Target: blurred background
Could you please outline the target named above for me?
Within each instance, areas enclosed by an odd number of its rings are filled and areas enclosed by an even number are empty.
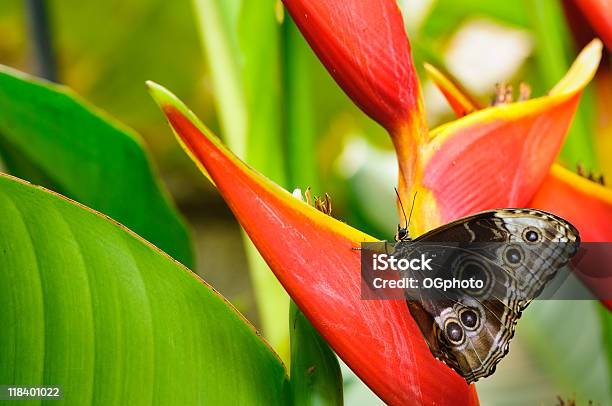
[[[278,0],[108,0],[103,2],[2,0],[0,7],[0,63],[69,86],[94,105],[136,130],[141,136],[169,192],[192,229],[197,256],[197,272],[259,327],[281,354],[286,351],[286,298],[250,247],[222,199],[180,149],[162,115],[146,91],[144,80],[153,80],[173,91],[217,134],[252,165],[288,189],[312,187],[314,196],[329,192],[335,205],[333,216],[382,239],[392,239],[397,221],[393,192],[396,181],[396,160],[387,134],[361,113],[339,89],[299,35]],[[454,118],[450,109],[421,67],[427,61],[455,75],[485,105],[492,99],[496,83],[530,84],[533,97],[545,94],[564,74],[578,52],[595,34],[571,1],[543,0],[496,2],[484,0],[400,0],[423,90],[430,128]],[[558,404],[556,397],[578,397],[584,405],[588,399],[610,399],[610,377],[601,340],[599,317],[595,302],[546,303],[534,303],[519,328],[509,356],[500,365],[496,374],[478,384],[482,404]],[[579,165],[612,181],[612,85],[607,54],[595,81],[585,92],[560,160],[570,169]],[[346,404],[381,404],[356,378],[346,371]],[[575,330],[586,332],[576,341]]]

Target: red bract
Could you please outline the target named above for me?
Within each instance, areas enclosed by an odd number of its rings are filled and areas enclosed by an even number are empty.
[[[580,230],[582,241],[598,242],[612,241],[612,190],[575,174],[559,165],[552,165],[547,171],[542,181],[536,182],[536,192],[526,193],[522,198],[510,202],[510,204],[540,208],[557,214],[569,220]],[[550,95],[540,99],[542,102],[551,97],[557,97],[562,92],[574,92],[574,98],[592,75],[598,59],[595,46],[595,42],[581,55],[572,69],[560,84],[552,91]],[[443,93],[457,114],[461,116],[468,111],[476,111],[481,109],[470,96],[458,87],[454,80],[430,66],[428,72],[436,84],[443,89]],[[555,111],[556,104],[549,102],[545,113],[540,116],[552,121],[550,113]],[[527,103],[516,103],[514,108],[528,111],[533,108]],[[565,104],[571,107],[575,105],[570,96],[565,96]],[[496,137],[503,138],[503,132]],[[550,138],[550,131],[545,136]],[[563,137],[563,132],[557,134]],[[527,181],[521,181],[520,186]],[[491,148],[498,149],[497,145]],[[538,138],[539,134],[534,137]]]
[[[580,230],[582,240],[586,242],[612,242],[612,190],[591,180],[582,177],[564,168],[558,164],[554,164],[538,187],[535,193],[525,205],[531,207],[542,209],[559,215],[568,220]],[[480,108],[451,78],[441,73],[433,67],[428,66],[428,72],[436,84],[442,88],[443,93],[458,116],[463,116]],[[598,292],[598,287],[590,283],[598,284],[598,280],[584,281],[593,291]],[[612,300],[601,300],[608,309],[612,310]],[[571,81],[565,80],[566,85]],[[581,70],[575,68],[575,72]],[[568,75],[569,79],[573,75]]]
[[[411,189],[422,192],[415,208],[415,231],[420,232],[469,214],[483,210],[502,207],[526,207],[542,184],[562,145],[583,89],[593,76],[599,63],[601,52],[601,43],[596,40],[583,51],[568,73],[548,95],[527,101],[500,105],[479,110],[432,131],[428,142],[421,144],[419,152],[412,157],[417,163],[417,175],[411,184]],[[451,90],[447,87],[444,92],[447,96],[461,93],[457,88]],[[455,97],[453,103],[457,104],[462,101]],[[471,99],[465,95],[462,100]]]
[[[419,86],[410,53],[410,46],[406,36],[402,17],[395,0],[344,0],[340,1],[320,0],[282,0],[286,7],[310,45],[336,81],[360,108],[389,131],[394,133],[404,131],[408,128],[412,131],[420,133],[425,131]]]
[[[388,404],[419,404],[456,405],[477,404],[476,392],[466,384],[465,380],[432,356],[416,324],[410,316],[404,301],[360,300],[360,252],[352,250],[362,242],[375,240],[365,234],[310,207],[243,163],[222,145],[220,141],[209,132],[181,102],[162,88],[152,84],[151,91],[189,154],[210,177],[272,270],[288,292],[312,323],[342,359]]]

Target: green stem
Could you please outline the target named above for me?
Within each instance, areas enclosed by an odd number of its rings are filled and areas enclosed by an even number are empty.
[[[310,69],[311,51],[298,29],[291,19],[287,17],[283,25],[284,43],[284,73],[285,103],[288,167],[290,183],[294,187],[299,187],[303,190],[310,186],[314,190],[320,193],[316,162],[316,133],[313,106],[313,87]]]

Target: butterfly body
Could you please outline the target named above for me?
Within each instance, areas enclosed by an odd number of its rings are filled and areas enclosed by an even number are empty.
[[[442,278],[463,280],[474,279],[483,281],[482,287],[460,288],[428,294],[422,289],[405,289],[408,308],[424,336],[433,355],[457,371],[470,383],[492,374],[498,362],[507,354],[516,324],[526,306],[537,296],[558,270],[566,265],[577,250],[580,241],[578,231],[566,221],[546,212],[529,209],[503,209],[484,212],[455,221],[429,232],[414,240],[399,240],[392,255],[397,258],[409,258],[427,252],[437,258],[437,267],[433,273]],[[410,271],[410,276],[423,281],[430,275]]]

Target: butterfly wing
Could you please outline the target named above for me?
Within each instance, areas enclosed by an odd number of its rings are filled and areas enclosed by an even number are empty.
[[[427,273],[411,271],[402,277],[413,277],[420,281],[420,289],[406,289],[405,294],[409,310],[420,328],[434,356],[446,363],[471,382],[492,374],[498,362],[507,354],[516,323],[522,311],[542,290],[550,279],[569,262],[579,246],[579,232],[566,221],[549,213],[528,209],[504,209],[484,212],[455,221],[425,234],[414,241],[397,243],[393,255],[397,258],[416,257],[425,252],[436,257],[433,270]],[[444,280],[467,280],[471,278],[483,281],[483,286],[445,290],[433,289],[428,292],[422,288],[424,279],[433,275]]]

